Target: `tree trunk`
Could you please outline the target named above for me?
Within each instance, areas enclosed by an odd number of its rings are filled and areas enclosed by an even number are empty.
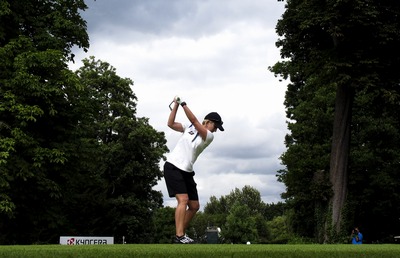
[[[330,200],[332,216],[331,218],[333,234],[339,233],[341,228],[342,220],[342,210],[346,200],[348,175],[347,174],[350,139],[350,131],[353,97],[353,92],[350,86],[346,85],[339,85],[337,89],[335,105],[335,110],[333,128],[333,133],[331,154],[330,161],[330,182],[332,183],[333,195]]]

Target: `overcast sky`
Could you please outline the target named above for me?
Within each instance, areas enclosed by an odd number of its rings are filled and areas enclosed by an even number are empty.
[[[278,157],[285,151],[284,140],[287,128],[283,102],[287,83],[279,81],[267,68],[280,60],[279,49],[274,45],[278,37],[275,31],[276,22],[284,12],[284,3],[274,0],[85,0],[89,8],[82,15],[87,22],[90,45],[88,53],[75,49],[76,63],[70,66],[74,70],[82,65],[81,59],[91,56],[111,64],[120,77],[134,80],[133,90],[138,99],[137,116],[149,118],[149,122],[156,130],[165,132],[169,150],[174,147],[180,135],[166,126],[169,113],[168,105],[175,95],[181,96],[200,121],[210,112],[215,111],[221,115],[224,123],[225,132],[216,132],[213,143],[200,155],[194,167],[202,209],[212,196],[220,197],[228,194],[236,188],[242,189],[247,184],[260,191],[264,203],[275,203],[281,201],[280,194],[285,191],[285,186],[277,181],[276,172],[283,167]],[[165,205],[175,207],[177,201],[168,197],[165,184],[163,180],[154,188],[163,192]],[[183,123],[188,121],[180,108],[176,120]]]

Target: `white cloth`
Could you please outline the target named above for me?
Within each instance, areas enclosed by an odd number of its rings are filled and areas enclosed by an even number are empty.
[[[178,168],[184,171],[189,172],[193,172],[193,166],[198,157],[202,152],[213,140],[214,136],[208,129],[205,142],[198,133],[193,125],[187,126],[186,124],[182,124],[184,131],[177,144],[168,157],[167,161],[174,165]]]

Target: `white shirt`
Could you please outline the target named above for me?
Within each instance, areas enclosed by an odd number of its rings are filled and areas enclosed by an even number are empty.
[[[198,133],[193,125],[188,126],[184,124],[182,124],[184,131],[177,144],[168,157],[167,161],[175,166],[180,169],[187,172],[193,172],[193,166],[198,157],[202,152],[213,140],[214,136],[208,129],[205,142]]]

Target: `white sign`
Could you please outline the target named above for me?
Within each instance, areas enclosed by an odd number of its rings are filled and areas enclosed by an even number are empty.
[[[76,236],[60,236],[60,244],[63,245],[97,245],[110,244],[114,244],[114,237],[94,237]]]

